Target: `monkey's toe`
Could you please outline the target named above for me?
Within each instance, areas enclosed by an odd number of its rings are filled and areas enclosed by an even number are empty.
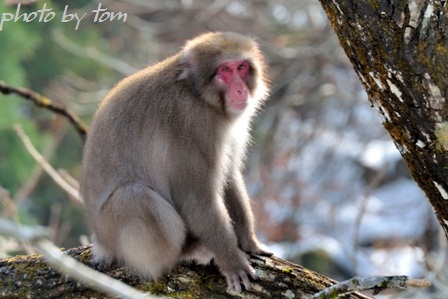
[[[250,255],[257,255],[269,257],[273,255],[273,252],[272,252],[263,244],[260,243],[258,244],[246,252],[247,253]]]
[[[273,252],[267,251],[263,251],[256,254],[263,256],[268,257],[269,257],[273,256]]]

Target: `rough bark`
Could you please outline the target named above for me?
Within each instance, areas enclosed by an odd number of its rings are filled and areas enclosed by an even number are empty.
[[[138,289],[160,295],[176,298],[304,298],[334,284],[334,280],[312,271],[278,258],[253,257],[251,261],[259,277],[253,284],[253,288],[250,292],[244,291],[241,297],[227,292],[225,279],[214,266],[182,265],[156,283],[141,280],[126,273],[124,269],[115,265],[101,271]],[[28,298],[110,298],[76,282],[49,267],[42,256],[21,256],[0,260],[0,297],[5,299]],[[67,253],[88,266],[94,267],[91,262],[91,250],[90,246],[69,249]],[[366,299],[370,297],[355,293],[340,298]]]
[[[382,118],[384,126],[388,131],[400,152],[414,179],[425,193],[433,207],[446,236],[448,236],[448,154],[448,107],[446,103],[446,97],[448,90],[448,57],[447,2],[434,0],[392,0],[340,1],[320,0],[323,7],[344,49],[367,92],[372,105],[377,108]]]

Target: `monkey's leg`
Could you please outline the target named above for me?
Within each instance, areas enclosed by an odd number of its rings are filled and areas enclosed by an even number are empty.
[[[255,233],[254,222],[254,218],[248,194],[240,171],[236,171],[228,178],[228,182],[225,189],[225,201],[228,208],[229,214],[233,221],[234,229],[238,239],[238,242],[242,250],[250,253],[271,256],[272,254],[266,246],[258,241]]]
[[[146,278],[156,279],[176,265],[180,258],[182,247],[186,237],[186,232],[184,223],[172,205],[164,198],[148,186],[142,183],[133,183],[122,187],[118,187],[111,195],[101,209],[94,230],[97,244],[94,244],[94,258],[99,261],[108,260],[111,256],[129,268],[132,272]]]

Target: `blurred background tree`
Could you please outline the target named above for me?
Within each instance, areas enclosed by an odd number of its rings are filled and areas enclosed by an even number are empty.
[[[98,104],[109,89],[123,77],[176,53],[187,39],[207,31],[235,31],[256,37],[267,55],[273,84],[269,102],[256,120],[253,133],[254,141],[247,163],[246,181],[253,200],[260,237],[269,244],[276,254],[337,279],[343,279],[356,275],[375,275],[402,274],[417,277],[432,275],[436,286],[431,299],[448,287],[447,278],[440,271],[445,262],[446,243],[439,241],[439,229],[427,200],[410,176],[389,136],[385,131],[375,110],[370,107],[366,95],[327,20],[317,0],[291,1],[167,0],[85,1],[38,1],[21,7],[21,14],[40,10],[44,2],[57,13],[51,22],[5,22],[0,33],[0,79],[10,85],[27,87],[66,105],[89,123]],[[49,225],[55,230],[54,240],[58,246],[71,247],[80,245],[80,236],[88,236],[81,205],[67,197],[30,157],[11,127],[20,122],[33,142],[55,168],[64,169],[75,178],[79,178],[83,144],[75,131],[63,118],[16,97],[0,95],[0,203],[0,212],[6,217],[16,216],[21,223]],[[93,22],[93,11],[100,4],[109,11],[127,13],[127,22],[118,21]],[[24,252],[20,245],[9,239],[0,239],[0,256]],[[70,13],[86,14],[75,31],[76,22],[61,23],[60,18],[67,4]],[[17,2],[13,0],[0,1],[0,13],[16,13]],[[405,298],[425,298],[423,294],[411,291],[399,295]],[[6,208],[9,196],[13,201],[16,211]]]

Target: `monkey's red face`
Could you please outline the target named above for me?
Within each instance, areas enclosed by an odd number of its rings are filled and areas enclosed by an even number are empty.
[[[250,65],[248,61],[244,60],[233,60],[231,61],[226,61],[218,67],[215,79],[220,86],[224,86],[225,92],[226,107],[229,112],[241,112],[247,107],[250,96],[250,92],[248,88],[247,81],[250,75]]]

